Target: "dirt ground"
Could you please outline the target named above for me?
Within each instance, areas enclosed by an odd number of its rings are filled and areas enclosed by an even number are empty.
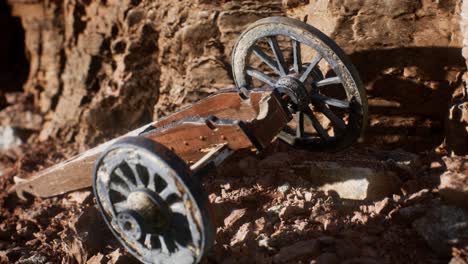
[[[204,185],[213,208],[216,226],[216,243],[204,259],[203,263],[449,263],[465,263],[468,258],[468,243],[461,241],[448,252],[435,252],[414,229],[414,220],[431,208],[444,206],[438,192],[439,175],[447,169],[441,159],[442,153],[431,152],[416,156],[401,150],[379,150],[375,146],[359,145],[340,153],[328,154],[293,149],[280,142],[275,142],[271,148],[259,156],[249,153],[236,154],[204,179]],[[67,158],[78,152],[77,146],[58,142],[24,145],[1,154],[0,158],[3,174],[0,180],[2,191],[0,195],[0,260],[4,263],[139,263],[118,244],[107,229],[96,208],[91,190],[84,190],[49,199],[30,198],[26,201],[19,200],[15,194],[7,192],[12,186],[14,175],[27,175]],[[402,184],[399,192],[377,201],[355,201],[341,199],[332,193],[325,193],[317,190],[308,176],[294,170],[294,164],[304,164],[314,161],[335,161],[339,163],[383,163],[391,170],[397,172]],[[412,160],[409,166],[403,168],[388,158],[396,153],[410,156]]]

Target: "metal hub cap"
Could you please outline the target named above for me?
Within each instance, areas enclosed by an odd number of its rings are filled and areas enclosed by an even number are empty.
[[[159,150],[157,156],[153,146],[146,146],[140,143],[158,144],[150,140],[142,138],[134,142],[121,143],[114,146],[103,155],[96,164],[94,188],[97,201],[106,221],[115,235],[127,248],[132,254],[145,263],[194,263],[199,261],[207,245],[207,227],[208,219],[200,199],[196,199],[191,191],[192,183],[188,180],[189,174],[185,163],[181,163],[166,153],[167,149]]]
[[[298,109],[305,109],[309,107],[310,101],[308,93],[303,83],[298,79],[294,77],[290,76],[286,76],[279,78],[275,84],[275,88],[277,88],[280,92],[288,95],[291,99]]]

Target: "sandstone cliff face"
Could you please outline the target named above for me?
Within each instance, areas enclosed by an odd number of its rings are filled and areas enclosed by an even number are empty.
[[[369,92],[371,118],[370,139],[381,143],[426,146],[434,146],[440,144],[452,94],[457,87],[461,87],[461,76],[465,68],[465,63],[461,55],[462,40],[459,26],[460,0],[433,1],[429,0],[414,1],[344,0],[222,1],[197,0],[193,1],[141,1],[137,0],[117,1],[31,1],[9,0],[13,15],[20,17],[25,31],[26,47],[30,63],[29,77],[23,88],[34,95],[35,105],[46,118],[39,138],[58,137],[90,144],[130,129],[175,110],[183,105],[197,100],[218,89],[235,85],[231,79],[230,54],[237,37],[246,26],[259,18],[276,15],[304,19],[330,36],[352,57]]]

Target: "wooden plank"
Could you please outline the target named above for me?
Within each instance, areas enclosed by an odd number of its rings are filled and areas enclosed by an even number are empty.
[[[92,184],[92,178],[94,163],[97,158],[102,152],[121,138],[132,136],[137,136],[149,126],[145,125],[122,136],[104,143],[96,147],[79,154],[73,157],[68,160],[55,165],[39,172],[30,178],[25,179],[19,177],[15,177],[15,184],[9,192],[16,191],[19,197],[24,199],[24,192],[40,197],[49,197],[59,195],[74,190],[90,187]]]
[[[189,163],[195,162],[206,154],[206,150],[218,144],[227,144],[230,149],[234,150],[253,147],[252,139],[258,139],[261,147],[268,145],[286,123],[283,121],[289,118],[277,95],[270,90],[252,91],[248,100],[242,99],[236,91],[232,90],[212,95],[191,106],[173,114],[157,122],[151,123],[130,132],[121,137],[114,139],[40,172],[29,179],[15,178],[16,183],[12,191],[16,191],[21,198],[25,192],[41,197],[50,197],[91,186],[94,163],[97,157],[107,148],[121,138],[140,135],[144,131],[148,131],[143,135],[167,146]],[[210,115],[214,115],[221,119],[230,119],[224,121],[216,122],[214,127],[202,122],[194,121],[193,117],[201,117],[201,120]],[[191,121],[183,120],[191,117]],[[154,130],[148,132],[149,127]]]
[[[241,120],[246,121],[255,119],[259,110],[258,108],[259,102],[262,98],[271,93],[271,90],[253,91],[249,94],[249,99],[242,99],[236,90],[226,90],[203,99],[188,107],[168,116],[163,118],[151,126],[156,128],[168,125],[179,120],[187,118],[206,117],[210,115],[215,115],[217,118],[222,119]]]
[[[163,144],[169,148],[188,163],[191,164],[195,162],[204,156],[208,150],[214,146],[221,144],[227,144],[230,149],[235,150],[252,147],[252,144],[249,138],[241,128],[238,122],[229,124],[216,124],[214,129],[203,122],[195,122],[187,121],[158,131],[153,133],[146,134],[145,137],[146,137]]]

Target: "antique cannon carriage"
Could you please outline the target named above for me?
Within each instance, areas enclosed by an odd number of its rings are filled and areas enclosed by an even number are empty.
[[[65,162],[52,167],[29,179],[17,179],[16,190],[21,197],[24,192],[43,197],[48,197],[92,186],[98,206],[107,224],[117,238],[136,258],[146,263],[198,263],[214,240],[214,230],[206,194],[202,190],[201,178],[205,171],[217,166],[237,149],[252,149],[260,152],[278,138],[294,146],[314,150],[337,150],[349,146],[361,136],[367,122],[367,103],[364,89],[355,68],[341,49],[328,37],[310,25],[293,19],[281,17],[272,17],[257,21],[243,32],[233,49],[232,62],[233,75],[237,88],[221,91],[175,113],[83,153]]]

